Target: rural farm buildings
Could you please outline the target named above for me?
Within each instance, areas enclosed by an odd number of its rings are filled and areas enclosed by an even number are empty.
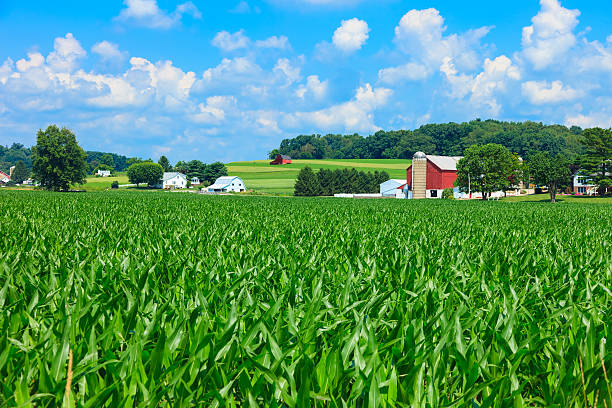
[[[164,172],[162,179],[162,189],[181,189],[187,187],[187,178],[184,174],[176,172]]]
[[[380,184],[380,195],[383,197],[390,197],[405,198],[404,193],[401,188],[402,186],[406,184],[406,180],[402,179],[390,179]]]
[[[8,183],[10,180],[10,176],[5,173],[1,171],[0,172],[0,183]]]
[[[245,185],[242,179],[238,177],[234,176],[225,176],[217,178],[213,185],[207,187],[206,191],[211,193],[228,192],[242,192],[246,191]]]
[[[290,156],[278,154],[273,161],[270,162],[270,165],[276,165],[291,164],[292,162],[292,160]]]
[[[407,174],[406,185],[408,192],[408,198],[412,198],[416,199],[423,198],[441,198],[443,190],[447,188],[454,188],[454,183],[457,178],[457,162],[463,157],[459,156],[443,156],[427,155],[421,152],[416,152],[413,157],[412,165],[408,167]]]

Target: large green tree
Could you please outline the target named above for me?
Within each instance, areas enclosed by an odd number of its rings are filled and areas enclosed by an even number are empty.
[[[14,184],[19,184],[26,180],[30,177],[30,172],[23,161],[21,160],[16,163],[15,168],[11,177],[11,182],[16,183]]]
[[[158,185],[160,183],[163,176],[163,168],[159,164],[150,162],[134,163],[127,170],[128,178],[130,182],[138,185],[144,183],[151,187]]]
[[[531,156],[528,165],[530,174],[535,184],[542,185],[547,187],[550,195],[551,202],[556,202],[556,195],[559,187],[569,182],[571,174],[570,169],[570,162],[564,156],[558,155],[554,156],[547,152],[538,152]]]
[[[115,168],[115,164],[114,159],[112,155],[108,153],[106,153],[102,155],[99,160],[100,164],[103,164],[112,168],[113,169]]]
[[[455,185],[463,191],[477,191],[481,193],[483,200],[490,196],[492,192],[504,190],[512,186],[517,178],[519,166],[518,158],[514,155],[506,148],[498,144],[491,143],[484,145],[474,145],[466,149],[464,153],[464,157],[457,163],[457,178]]]
[[[66,191],[74,184],[84,184],[86,181],[87,170],[86,153],[79,145],[74,134],[69,129],[65,128],[60,129],[55,125],[50,125],[45,131],[39,130],[37,134],[37,144],[32,148],[33,166],[33,173],[34,179],[38,181],[43,188],[55,191]]]
[[[168,159],[165,155],[163,155],[159,158],[158,163],[161,167],[162,167],[164,172],[170,172],[172,169],[172,167]]]
[[[611,191],[612,185],[612,130],[608,129],[594,128],[584,130],[582,134],[582,142],[585,147],[585,152],[582,162],[582,171],[592,179],[596,183],[601,194],[605,194]]]
[[[204,180],[212,185],[217,178],[228,175],[227,169],[225,165],[221,162],[214,162],[206,166]]]

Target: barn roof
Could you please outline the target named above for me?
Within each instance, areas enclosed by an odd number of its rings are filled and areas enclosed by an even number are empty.
[[[280,155],[282,159],[287,160],[291,160],[291,157],[287,155]]]
[[[235,179],[240,179],[239,177],[235,176],[223,176],[218,178],[217,178],[214,184],[208,187],[208,189],[221,189],[226,187]]]
[[[426,155],[427,159],[429,160],[439,168],[443,170],[457,171],[457,162],[464,157],[460,156],[446,156]]]

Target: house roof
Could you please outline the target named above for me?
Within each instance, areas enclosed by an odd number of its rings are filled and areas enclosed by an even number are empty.
[[[464,157],[460,156],[444,156],[426,155],[426,158],[439,168],[442,170],[455,171],[457,170],[457,162]]]
[[[380,184],[384,184],[387,183],[391,181],[401,184],[407,183],[405,179],[390,179]]]
[[[166,181],[175,177],[178,176],[182,177],[182,178],[186,179],[186,177],[184,174],[177,172],[164,172],[163,174],[162,181]]]
[[[235,176],[224,176],[217,178],[217,179],[214,184],[208,187],[208,189],[221,189],[226,187],[235,179],[239,179],[239,177]]]
[[[291,160],[291,157],[287,155],[280,155],[282,159],[287,160]]]

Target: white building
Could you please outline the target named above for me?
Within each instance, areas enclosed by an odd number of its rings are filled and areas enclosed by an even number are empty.
[[[197,177],[192,177],[190,181],[191,185],[200,185],[201,183],[200,179]]]
[[[380,195],[384,197],[398,197],[398,193],[400,196],[404,196],[403,190],[397,189],[407,183],[405,179],[390,179],[380,184]]]
[[[0,172],[0,183],[8,183],[10,180],[10,176],[5,173],[1,171]]]
[[[176,172],[164,172],[162,179],[162,189],[181,189],[187,187],[187,178],[184,174]]]
[[[573,179],[573,193],[580,195],[593,195],[597,193],[597,187],[588,176],[582,175],[578,172]]]
[[[218,178],[213,185],[207,187],[206,191],[211,192],[241,192],[246,191],[245,185],[241,178],[234,176],[224,176]]]
[[[107,177],[111,176],[111,171],[109,170],[99,170],[101,169],[97,170],[96,175],[103,177]]]

